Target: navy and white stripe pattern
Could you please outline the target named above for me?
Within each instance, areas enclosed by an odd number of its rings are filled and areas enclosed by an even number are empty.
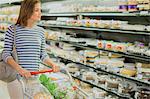
[[[32,28],[25,28],[19,25],[16,25],[16,48],[18,57],[18,61],[19,65],[20,65],[24,68],[28,70],[38,70],[39,68],[39,61],[42,60],[42,61],[46,58],[48,58],[48,56],[45,49],[45,44],[44,29],[40,27],[36,26],[35,26]],[[5,62],[7,62],[7,59],[10,57],[12,57],[11,54],[13,48],[14,34],[14,29],[13,31],[14,25],[11,25],[8,29],[6,33],[5,34],[5,40],[4,49],[2,57]]]

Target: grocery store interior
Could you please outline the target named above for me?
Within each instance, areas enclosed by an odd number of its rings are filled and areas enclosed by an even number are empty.
[[[58,99],[150,99],[150,0],[41,0],[42,8],[42,15],[41,19],[36,25],[45,29],[46,50],[49,56],[57,65],[66,69],[65,73],[57,72],[59,73],[52,73],[44,75],[45,79],[52,78],[49,82],[52,88],[54,86],[61,90],[56,93],[49,89],[45,85],[43,90],[48,90],[47,94],[51,94],[51,97],[63,96],[63,98],[55,98]],[[0,52],[1,54],[4,46],[5,31],[6,32],[9,26],[16,23],[19,13],[20,6],[22,0],[0,0]],[[0,81],[0,99],[11,99],[8,92],[7,87],[7,83]],[[36,99],[56,99],[45,95],[44,98],[33,98]],[[67,71],[69,71],[70,76],[68,76]],[[67,80],[62,82],[61,80]],[[79,89],[75,87],[76,85]]]

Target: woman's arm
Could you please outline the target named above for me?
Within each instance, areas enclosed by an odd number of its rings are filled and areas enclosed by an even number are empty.
[[[15,61],[12,56],[11,53],[13,49],[14,37],[14,29],[13,25],[9,27],[5,34],[4,49],[2,55],[3,60],[8,64],[14,68],[19,74],[26,77],[30,77],[32,75],[26,70],[25,70],[16,62]]]
[[[59,66],[58,66],[54,63],[53,62],[50,58],[46,58],[43,62],[49,66],[52,66],[52,68],[54,72],[58,72],[60,70]]]
[[[48,65],[48,66],[52,66],[52,68],[54,72],[58,72],[59,70],[59,66],[56,65],[49,57],[46,51],[46,47],[45,40],[44,33],[43,31],[42,38],[41,51],[41,58],[42,62]]]
[[[26,77],[26,78],[31,77],[31,76],[30,72],[24,69],[17,63],[16,63],[12,57],[9,57],[7,60],[7,64],[8,64],[14,68],[20,75]]]

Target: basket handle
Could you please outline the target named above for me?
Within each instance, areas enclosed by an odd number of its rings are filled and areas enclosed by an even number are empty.
[[[53,72],[53,70],[51,69],[46,70],[36,71],[31,72],[30,71],[31,75],[43,74],[41,73]]]

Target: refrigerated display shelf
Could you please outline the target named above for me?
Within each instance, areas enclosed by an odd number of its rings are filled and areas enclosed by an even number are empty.
[[[127,30],[113,29],[107,29],[101,28],[87,27],[71,26],[63,25],[44,25],[38,24],[39,26],[44,27],[57,28],[71,29],[87,30],[94,31],[107,32],[121,33],[129,34],[142,35],[146,35],[150,36],[150,32],[146,31],[131,31]]]
[[[121,55],[122,56],[136,59],[141,60],[145,62],[150,63],[150,57],[148,56],[144,56],[136,54],[129,53],[117,52],[109,50],[97,48],[93,46],[93,47],[76,44],[73,44],[74,46],[83,48],[93,50],[98,50],[96,51],[101,50],[105,52],[109,52],[115,54]],[[68,43],[71,44],[73,43]]]
[[[13,22],[5,21],[1,21],[0,23],[6,23],[12,25],[10,24],[15,24]],[[9,17],[8,13],[7,15],[6,13],[7,16],[5,17]],[[4,14],[0,14],[1,15],[6,15]]]
[[[140,85],[143,85],[150,86],[150,82],[148,82],[136,79],[136,78],[124,76],[124,75],[119,74],[107,71],[100,68],[96,68],[89,65],[87,65],[83,63],[73,61],[69,59],[65,59],[65,58],[59,56],[53,55],[55,57],[61,59],[65,61],[71,62],[85,66],[92,69],[96,71],[104,72],[104,73],[108,74],[122,78],[132,82],[136,83]],[[48,52],[49,55],[51,55],[53,54]]]
[[[109,72],[100,68],[95,69],[98,71],[104,72],[108,74],[116,76],[122,78],[126,79],[132,82],[137,82],[135,83],[142,85],[140,84],[144,85],[143,84],[147,86],[150,86],[150,82],[147,82],[140,80],[137,79],[132,77],[128,77],[123,75],[111,72]]]
[[[21,5],[21,1],[23,0],[10,0],[12,1],[8,0],[6,1],[5,2],[0,4],[0,8],[6,7],[14,5]]]
[[[59,41],[55,40],[49,40],[51,41],[58,42],[59,44],[59,42],[71,44],[74,46],[83,48],[93,50],[99,51],[100,50],[106,52],[110,52],[111,53],[120,55],[126,57],[136,59],[140,61],[141,60],[145,62],[150,63],[150,57],[149,56],[145,56],[134,54],[129,53],[117,52],[109,50],[96,48],[95,46],[88,46],[82,45],[72,42],[68,41],[64,41],[60,40]],[[49,42],[47,39],[47,44]]]
[[[120,16],[121,18],[121,16],[125,17],[126,16],[128,17],[132,16],[130,17],[135,16],[133,17],[138,16],[150,16],[150,13],[142,14],[139,12],[139,13],[125,12],[114,12],[116,13],[112,12],[104,12],[98,13],[100,12],[94,13],[96,12],[92,13],[81,13],[81,15],[86,16]]]
[[[42,16],[46,17],[44,16],[53,17],[76,17],[78,15],[74,13],[62,14],[61,13],[55,14],[51,13],[53,14],[49,13],[50,14],[43,13]]]
[[[84,80],[80,77],[75,77],[77,76],[72,75],[72,77],[81,81],[88,84],[93,85],[91,86],[96,87],[105,91],[111,94],[113,94],[119,97],[119,99],[121,98],[122,99],[134,99],[132,98],[131,97],[127,95],[123,95],[116,92],[108,89],[101,86],[99,86],[91,82]]]
[[[128,95],[122,95],[114,91],[108,89],[101,86],[99,86],[91,82],[86,81],[82,79],[81,80],[81,76],[80,78],[78,77],[73,76],[75,75],[71,75],[72,77],[84,82],[93,86],[94,87],[96,87],[105,91],[111,94],[112,94],[116,95],[122,99],[133,99]],[[56,58],[56,57],[56,56],[50,53],[47,54],[51,55]],[[48,65],[41,63],[44,65],[48,67],[50,67]],[[64,58],[58,57],[57,58],[59,58],[63,59]],[[71,61],[70,59],[69,61]]]
[[[0,8],[14,5],[21,5],[21,2],[24,0],[8,0],[4,2],[1,2],[0,4]],[[51,2],[58,1],[64,1],[62,0],[41,0],[41,3]]]
[[[125,11],[127,12],[69,12],[55,13],[48,13],[48,15],[54,14],[53,15],[57,16],[61,14],[62,16],[66,16],[72,14],[72,15],[81,16],[116,16],[125,17],[126,16],[130,17],[134,16],[132,17],[141,16],[150,16],[150,11],[143,11],[131,12]]]
[[[82,14],[80,15],[87,16],[137,16],[139,15],[135,13],[123,12],[99,12],[101,13],[97,12],[83,12],[79,14]]]

